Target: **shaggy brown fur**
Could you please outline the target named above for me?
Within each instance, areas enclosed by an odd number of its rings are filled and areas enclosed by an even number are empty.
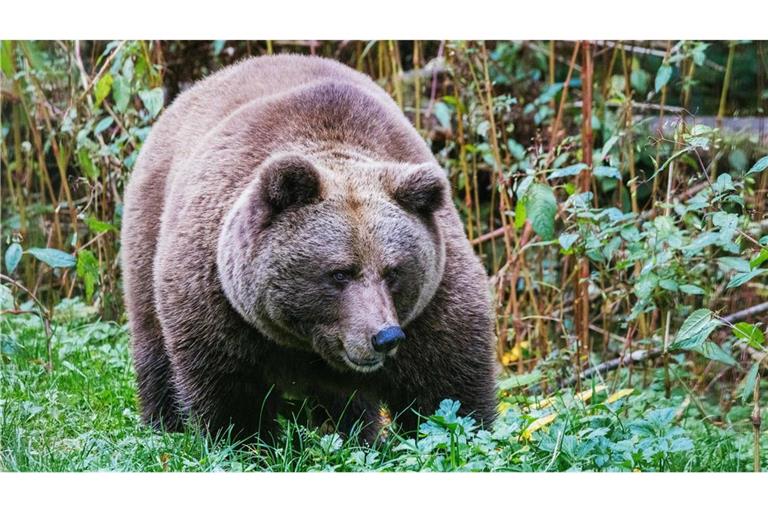
[[[280,56],[251,59],[218,72],[181,95],[159,120],[143,148],[126,194],[122,243],[125,288],[143,420],[175,430],[191,417],[215,431],[232,424],[239,434],[272,431],[283,392],[305,395],[320,404],[335,421],[344,413],[341,429],[361,418],[370,425],[363,434],[369,440],[377,435],[379,402],[385,402],[394,413],[411,409],[431,414],[442,398],[460,399],[463,411],[488,424],[494,419],[495,403],[491,310],[484,271],[471,250],[450,197],[449,184],[424,142],[384,91],[365,76],[335,62],[314,57]],[[371,339],[381,328],[401,325],[407,340],[386,354],[373,350]],[[407,411],[399,420],[407,429],[415,426],[415,416]]]

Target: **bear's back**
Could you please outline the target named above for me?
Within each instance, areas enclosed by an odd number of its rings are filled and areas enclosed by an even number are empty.
[[[180,95],[167,110],[152,130],[162,132],[168,150],[177,155],[188,155],[192,153],[201,139],[220,122],[241,107],[253,101],[286,94],[292,90],[330,81],[359,87],[386,104],[394,105],[389,96],[368,77],[334,61],[317,57],[294,55],[279,55],[252,58],[226,68],[204,79]]]

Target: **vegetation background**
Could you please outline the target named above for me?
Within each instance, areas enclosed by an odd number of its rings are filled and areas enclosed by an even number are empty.
[[[299,470],[760,470],[768,459],[765,321],[768,316],[768,136],[766,130],[768,42],[738,41],[2,41],[2,266],[0,296],[0,468],[7,470],[183,470],[244,469]],[[487,269],[495,299],[500,379],[500,418],[492,432],[480,431],[470,418],[456,417],[457,405],[447,400],[412,440],[392,432],[379,446],[367,447],[288,417],[282,439],[239,446],[197,434],[158,434],[139,426],[117,259],[123,188],[153,122],[178,93],[215,70],[246,57],[282,52],[308,53],[334,58],[368,74],[386,89],[424,137],[449,174],[468,236]]]

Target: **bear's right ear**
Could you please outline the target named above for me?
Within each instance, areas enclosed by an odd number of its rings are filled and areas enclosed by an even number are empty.
[[[269,206],[273,215],[293,206],[302,206],[316,201],[321,195],[321,180],[319,172],[311,162],[298,155],[290,154],[288,155],[280,156],[268,162],[262,171],[260,187],[260,199]]]
[[[404,207],[409,210],[426,216],[437,210],[450,200],[447,197],[450,186],[443,170],[436,165],[429,163],[414,166],[402,172],[398,177],[392,196]]]

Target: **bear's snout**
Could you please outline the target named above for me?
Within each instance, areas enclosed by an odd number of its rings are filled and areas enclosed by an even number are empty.
[[[394,349],[405,340],[405,334],[399,326],[391,326],[380,330],[378,333],[371,338],[372,344],[375,351],[381,353],[387,353]]]

